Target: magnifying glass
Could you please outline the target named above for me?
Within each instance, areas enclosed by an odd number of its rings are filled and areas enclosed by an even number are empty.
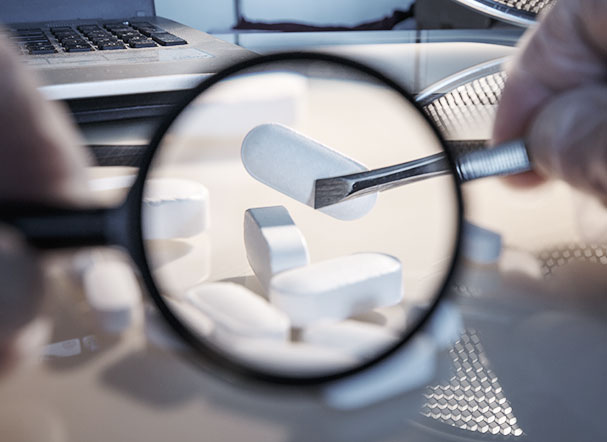
[[[529,168],[529,161],[520,142],[460,157],[452,157],[436,127],[404,89],[372,68],[340,57],[317,54],[289,53],[258,57],[229,67],[201,83],[160,125],[124,202],[116,207],[76,208],[46,207],[18,202],[2,202],[0,220],[19,228],[33,245],[42,249],[102,245],[120,246],[130,254],[154,303],[175,332],[191,346],[199,362],[223,376],[291,385],[320,384],[362,371],[400,351],[424,326],[445,294],[458,256],[463,208],[459,183],[479,177],[520,172]],[[329,180],[331,189],[345,177],[353,178],[354,193],[332,197],[320,183]]]

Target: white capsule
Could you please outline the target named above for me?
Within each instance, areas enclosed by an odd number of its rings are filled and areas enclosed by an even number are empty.
[[[127,263],[119,261],[108,261],[99,259],[86,269],[83,276],[83,282],[86,298],[101,327],[108,333],[121,333],[129,328],[140,313],[141,303],[141,291],[132,269]]]
[[[161,239],[184,238],[197,235],[209,228],[210,224],[210,218],[209,193],[205,186],[195,181],[180,179],[164,178],[148,179],[145,183],[142,212],[142,221],[143,235],[145,239]]]
[[[437,363],[437,348],[435,343],[431,338],[421,335],[417,335],[407,344],[390,357],[374,366],[362,372],[341,380],[335,381],[323,389],[323,396],[327,404],[333,408],[346,410],[364,407],[428,385],[435,376]]]
[[[534,255],[527,251],[511,249],[506,248],[501,255],[498,265],[500,272],[514,274],[514,273],[527,276],[532,279],[540,279],[543,277],[543,273],[540,262]]]
[[[59,342],[53,343],[47,345],[43,347],[42,354],[43,358],[63,358],[67,357],[76,356],[82,353],[82,347],[79,338],[75,338]]]
[[[368,170],[364,165],[285,126],[277,124],[263,124],[252,129],[243,140],[241,151],[242,162],[249,174],[259,181],[309,206],[314,207],[314,188],[316,179],[361,172]],[[372,209],[377,197],[376,193],[326,207],[319,210],[338,219],[351,220],[362,217]]]
[[[233,283],[219,282],[200,285],[188,290],[186,297],[188,301],[213,322],[213,338],[221,342],[228,342],[237,338],[257,338],[281,340],[285,340],[289,337],[290,327],[288,318],[258,295],[244,287]]]
[[[274,341],[262,339],[244,339],[233,342],[229,352],[239,359],[258,368],[277,374],[283,375],[302,376],[323,375],[351,368],[360,363],[359,360],[341,351],[307,343]]]
[[[502,247],[502,239],[500,234],[469,222],[465,221],[463,225],[463,232],[462,253],[464,257],[473,262],[481,264],[490,264],[498,262]]]
[[[309,256],[305,239],[300,231],[294,223],[287,210],[282,206],[266,207],[249,209],[245,212],[244,221],[244,239],[248,261],[264,290],[268,293],[271,277],[279,272],[309,264]]]
[[[350,320],[346,320],[335,323],[320,323],[306,328],[302,331],[301,340],[304,342],[328,348],[337,349],[358,359],[364,359],[376,356],[381,352],[392,346],[398,342],[398,335],[386,328],[376,325],[358,321]]]
[[[403,295],[401,262],[397,259],[388,255],[377,253],[361,253],[333,259],[286,271],[279,274],[272,278],[270,286],[270,300],[278,308],[286,313],[295,327],[302,327],[323,319],[344,319],[383,306],[393,305],[401,301]]]

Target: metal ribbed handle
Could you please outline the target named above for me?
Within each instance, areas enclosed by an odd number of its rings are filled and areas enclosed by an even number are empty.
[[[456,159],[457,171],[460,181],[465,182],[484,177],[515,174],[531,170],[531,165],[524,142],[523,140],[514,140],[486,150],[481,150],[468,153]]]

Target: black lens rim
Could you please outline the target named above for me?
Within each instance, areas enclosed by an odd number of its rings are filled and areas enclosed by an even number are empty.
[[[235,359],[217,351],[199,339],[185,326],[180,322],[163,300],[156,285],[146,256],[142,228],[142,201],[145,181],[156,153],[165,135],[183,110],[199,95],[217,83],[241,71],[265,64],[289,61],[324,62],[344,66],[367,75],[392,88],[419,111],[438,139],[452,169],[456,170],[454,158],[446,147],[445,140],[435,125],[410,93],[397,83],[378,71],[361,63],[339,56],[324,53],[304,52],[283,52],[251,58],[232,65],[205,79],[188,94],[161,122],[154,134],[149,148],[144,154],[138,175],[130,191],[125,204],[129,212],[131,238],[129,249],[140,269],[142,278],[150,296],[169,325],[195,352],[198,357],[188,358],[202,365],[206,371],[214,373],[223,378],[288,387],[309,386],[317,386],[342,379],[361,372],[389,358],[411,340],[428,322],[442,300],[448,296],[450,283],[453,278],[461,251],[462,229],[464,207],[460,184],[455,174],[452,175],[456,192],[458,216],[455,248],[446,277],[438,294],[418,321],[395,345],[367,361],[349,369],[333,373],[309,376],[295,376],[279,374],[239,363]]]

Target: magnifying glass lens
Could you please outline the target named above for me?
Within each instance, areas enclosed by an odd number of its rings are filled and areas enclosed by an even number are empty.
[[[453,175],[446,174],[381,192],[375,191],[315,210],[315,180],[362,172],[443,153],[442,143],[426,119],[409,99],[378,77],[334,61],[295,59],[286,61],[269,61],[229,74],[207,87],[177,116],[159,144],[143,190],[142,217],[145,250],[153,278],[167,307],[205,349],[246,369],[290,378],[328,376],[358,367],[398,345],[413,330],[440,293],[452,265],[459,225],[458,191]]]

